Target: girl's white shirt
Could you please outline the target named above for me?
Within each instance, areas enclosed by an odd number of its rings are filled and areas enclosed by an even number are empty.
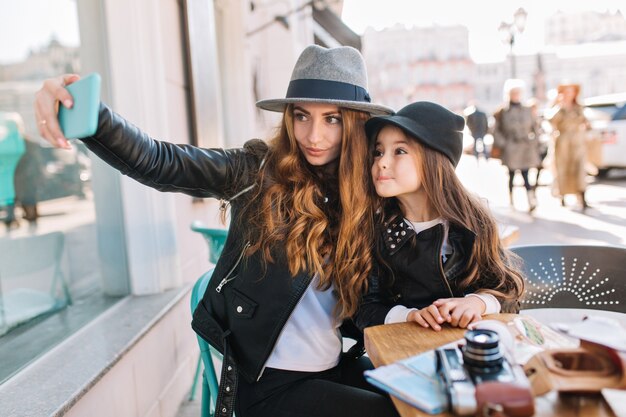
[[[431,228],[440,223],[444,225],[444,236],[441,254],[444,263],[448,256],[453,252],[448,240],[449,223],[441,217],[433,220],[424,222],[412,222],[406,219],[405,222],[412,227],[416,234]],[[415,308],[409,308],[402,305],[396,305],[388,312],[385,318],[385,324],[402,322],[406,322],[408,316],[411,311],[418,310]],[[466,297],[470,296],[477,297],[485,303],[485,310],[482,315],[500,313],[501,307],[499,302],[493,294],[483,293],[466,294]]]
[[[296,371],[316,372],[330,369],[338,364],[342,350],[342,339],[339,329],[341,322],[335,318],[333,311],[337,302],[337,298],[333,293],[333,287],[322,291],[318,290],[319,276],[316,274],[285,325],[272,353],[264,367]]]

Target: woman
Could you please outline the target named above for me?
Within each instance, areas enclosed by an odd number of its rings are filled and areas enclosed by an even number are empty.
[[[371,365],[366,358],[342,357],[339,325],[355,312],[370,270],[373,217],[366,176],[367,146],[363,127],[370,114],[388,114],[391,109],[370,103],[364,60],[357,50],[347,47],[327,49],[312,45],[303,51],[295,66],[285,99],[266,100],[256,103],[262,109],[284,112],[278,134],[267,144],[259,140],[248,141],[241,149],[206,149],[155,141],[102,104],[97,134],[83,141],[90,149],[121,172],[160,191],[181,191],[193,196],[218,198],[230,203],[232,220],[228,237],[203,300],[194,313],[192,328],[224,354],[216,415],[259,416],[344,416],[348,414],[367,416],[397,415],[390,401],[365,383],[361,371]],[[38,93],[35,105],[42,135],[53,143],[60,136],[53,106],[72,99],[60,85],[74,78],[48,80]],[[61,136],[59,147],[66,144]]]
[[[523,178],[528,200],[529,212],[533,211],[536,207],[535,188],[529,181],[529,169],[540,165],[538,132],[536,120],[530,108],[521,103],[524,86],[523,80],[509,79],[504,84],[505,105],[494,114],[495,121],[494,134],[494,145],[501,150],[501,156],[502,164],[508,168],[509,174],[509,181],[508,185],[511,205],[514,206],[513,195],[514,178],[516,171],[520,171]]]
[[[588,207],[585,196],[586,186],[586,178],[585,164],[587,131],[591,127],[583,112],[583,108],[577,101],[580,90],[579,84],[559,84],[557,89],[558,93],[555,112],[550,121],[554,129],[555,140],[554,157],[554,163],[556,175],[556,179],[554,192],[561,197],[561,202],[564,207],[566,194],[576,194],[580,200],[583,210]]]
[[[376,325],[412,321],[438,332],[444,322],[456,327],[466,328],[481,319],[483,315],[504,312],[517,314],[524,285],[522,274],[511,262],[513,256],[502,245],[498,236],[496,222],[486,206],[464,188],[454,170],[461,158],[464,121],[462,117],[435,103],[417,102],[406,106],[393,115],[373,117],[365,124],[373,157],[371,168],[373,186],[380,197],[377,211],[383,219],[379,237],[380,266],[370,278],[369,291],[355,319],[360,328]]]

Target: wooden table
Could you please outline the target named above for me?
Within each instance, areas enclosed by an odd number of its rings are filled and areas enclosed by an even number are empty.
[[[451,327],[445,327],[439,332],[423,328],[415,323],[399,323],[372,327],[365,329],[365,345],[369,356],[375,367],[389,364],[394,362],[435,348],[447,343],[463,338],[465,330]],[[616,417],[600,395],[579,396],[561,395],[553,392],[535,399],[535,416],[542,417],[562,416],[573,417]],[[402,401],[392,396],[393,401],[401,417],[423,417],[431,415],[421,411]],[[511,320],[517,315],[511,314],[498,314],[484,317],[487,319],[495,319],[506,322]],[[526,310],[526,314],[533,316],[540,320],[541,316],[548,317],[551,309],[538,309],[537,314],[532,314],[533,310]],[[577,315],[587,312],[592,315],[594,310],[583,310],[571,309]],[[442,413],[437,416],[453,416],[449,413]]]

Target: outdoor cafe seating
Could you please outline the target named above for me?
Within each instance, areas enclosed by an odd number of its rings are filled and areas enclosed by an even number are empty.
[[[510,248],[521,258],[523,271],[527,279],[525,295],[521,302],[522,309],[520,315],[500,314],[484,317],[491,322],[495,321],[504,323],[510,328],[519,322],[519,318],[531,318],[548,336],[568,342],[567,352],[580,342],[581,349],[594,349],[606,343],[610,348],[590,351],[589,357],[598,356],[598,352],[607,352],[619,374],[617,381],[618,389],[595,389],[591,392],[568,391],[562,386],[552,387],[548,385],[540,395],[535,386],[540,384],[540,378],[528,376],[532,382],[534,397],[534,416],[623,416],[626,408],[626,309],[624,303],[626,292],[626,248],[601,246],[563,245],[535,245]],[[365,330],[365,343],[370,359],[377,368],[395,364],[450,343],[463,339],[465,329],[446,327],[439,332],[423,328],[415,323],[398,323],[372,327]],[[402,417],[431,415],[392,395],[395,406]],[[575,364],[563,362],[563,375],[577,375],[577,380],[587,378],[591,373],[567,373],[569,366],[582,366],[574,370],[591,372],[593,369],[582,369],[587,364]],[[594,329],[589,336],[573,332],[575,328]],[[603,387],[607,387],[601,378],[593,381]],[[454,415],[445,411],[436,415],[443,416]],[[604,331],[604,324],[611,326],[612,331]],[[552,327],[566,333],[561,337]],[[584,338],[594,336],[591,343]],[[526,366],[527,371],[534,368]]]
[[[499,314],[486,317],[489,321],[513,324],[518,317],[530,317],[546,329],[553,323],[576,324],[591,316],[616,322],[626,336],[626,248],[602,246],[562,245],[529,245],[510,248],[520,259],[526,282],[525,295],[521,301],[521,315]],[[390,365],[463,338],[465,329],[446,327],[440,332],[422,328],[415,323],[398,323],[367,328],[365,332],[365,344],[370,358],[376,367]],[[534,397],[534,416],[623,416],[612,408],[618,404],[626,404],[626,391],[612,390],[610,395],[619,397],[608,404],[609,392],[604,397],[599,393],[580,395],[561,395],[555,390]],[[220,356],[204,341],[199,339],[201,350],[203,390],[202,401],[202,416],[212,416],[215,399],[211,394],[217,391],[217,378],[213,361]],[[227,230],[207,228],[199,224],[193,224],[192,230],[201,233],[209,245],[211,262],[216,261],[227,234]],[[392,399],[401,417],[431,415],[393,396]],[[200,278],[194,287],[192,298],[192,311],[201,298],[211,275],[211,270]],[[626,343],[621,354],[626,365]],[[454,415],[443,411],[439,416]]]
[[[522,309],[529,309],[546,307],[555,308],[580,308],[613,311],[626,314],[626,249],[618,247],[579,245],[531,245],[511,248],[523,261],[523,269],[527,278],[525,296],[522,301]]]
[[[194,400],[198,381],[202,380],[201,417],[212,417],[214,413],[218,389],[218,381],[214,363],[214,359],[221,361],[221,354],[213,348],[203,339],[199,336],[197,336],[200,352],[200,357],[198,361],[189,397],[190,401]],[[190,229],[202,235],[208,246],[209,252],[208,258],[211,263],[215,264],[219,258],[227,237],[228,230],[219,228],[209,228],[199,222],[193,222]],[[192,314],[201,300],[207,287],[213,272],[212,268],[199,278],[193,287],[191,297],[191,310]]]

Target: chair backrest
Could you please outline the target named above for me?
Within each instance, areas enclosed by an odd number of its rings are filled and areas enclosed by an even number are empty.
[[[200,233],[206,240],[209,250],[209,262],[216,263],[223,249],[228,233],[228,229],[210,228],[206,227],[201,223],[196,221],[191,224],[191,229],[196,232]]]
[[[37,271],[52,267],[58,268],[62,257],[65,237],[63,233],[58,231],[45,234],[28,236],[13,239],[5,238],[0,238],[0,256],[1,254],[0,272],[6,277],[19,277]]]
[[[52,312],[71,304],[71,295],[61,265],[65,240],[64,234],[58,231],[45,234],[22,237],[13,239],[7,238],[0,238],[0,333],[42,314]]]
[[[626,248],[605,246],[561,245],[533,245],[512,247],[512,251],[522,258],[526,282],[526,289],[521,304],[522,309],[553,307],[562,308],[580,308],[604,310],[626,313]]]
[[[214,413],[210,410],[215,409],[218,389],[219,386],[216,371],[213,362],[214,355],[221,360],[221,355],[215,350],[203,339],[197,334],[197,339],[200,350],[200,359],[204,367],[203,376],[203,383],[201,413],[201,417],[213,417]],[[210,269],[197,280],[192,289],[190,304],[192,315],[202,299],[213,273],[213,269]]]

